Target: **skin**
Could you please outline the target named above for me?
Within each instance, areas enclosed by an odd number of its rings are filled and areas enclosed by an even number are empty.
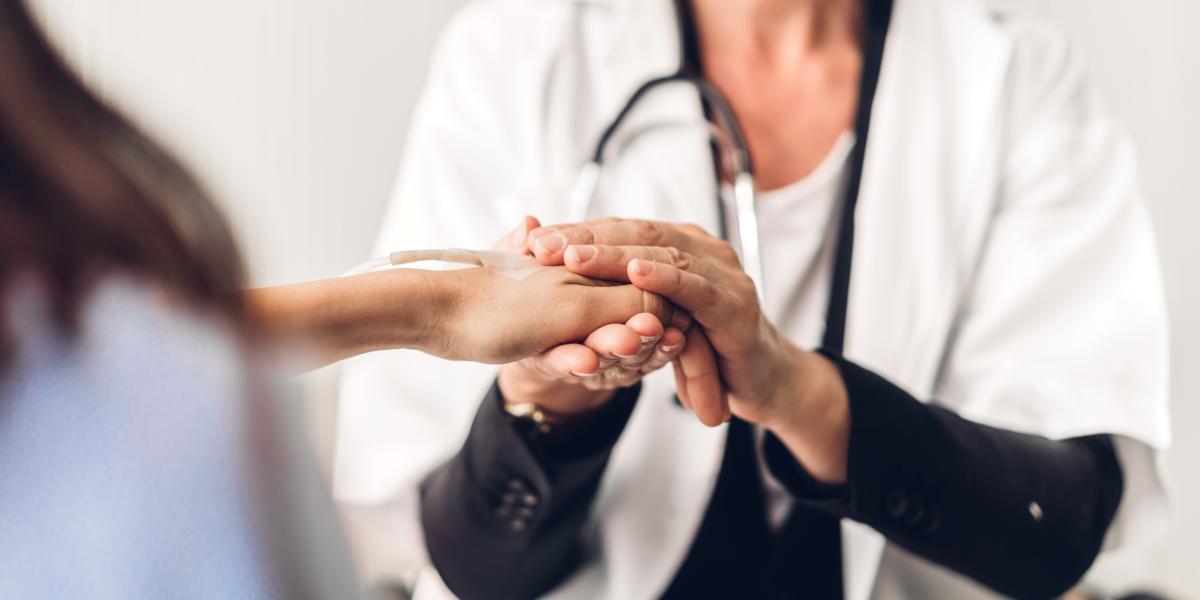
[[[545,352],[531,354],[521,360],[505,365],[498,375],[498,385],[507,402],[534,402],[544,411],[560,417],[578,419],[597,409],[613,396],[616,389],[633,385],[646,375],[674,361],[692,341],[695,334],[688,334],[691,317],[682,311],[673,312],[669,321],[646,311],[625,321],[613,321],[592,331],[582,342],[554,347]],[[535,218],[526,217],[525,223],[497,246],[508,251],[530,252],[526,233],[541,227]],[[714,379],[707,385],[714,390],[720,390]]]
[[[774,432],[815,477],[827,483],[844,482],[850,420],[847,393],[837,368],[821,355],[801,349],[787,339],[763,315],[753,283],[740,267],[736,254],[730,245],[695,226],[646,221],[610,220],[546,228],[533,232],[535,255],[542,264],[564,264],[570,271],[598,278],[629,281],[640,288],[660,294],[691,313],[716,355],[717,372],[727,394],[689,394],[687,405],[705,425],[718,425],[733,415]],[[693,354],[707,355],[709,348],[695,343],[682,353],[680,364],[693,360]],[[557,237],[566,244],[543,244],[540,238]]]
[[[543,377],[559,377],[600,389],[621,386],[631,372],[639,375],[666,365],[684,349],[682,331],[691,319],[658,296],[635,287],[583,277],[559,266],[541,269],[519,282],[480,268],[446,271],[396,269],[350,277],[251,290],[244,293],[252,318],[272,338],[280,342],[300,342],[316,351],[306,368],[314,368],[366,352],[397,348],[417,349],[443,358],[495,364],[514,363]],[[537,222],[529,218],[496,247],[511,250]]]
[[[752,284],[742,271],[732,247],[694,226],[615,219],[532,230],[526,243],[543,264],[566,265],[571,271],[594,277],[628,282],[663,295],[691,314],[700,326],[688,330],[688,346],[675,363],[681,399],[707,425],[717,425],[733,415],[772,430],[815,477],[827,483],[845,482],[850,412],[844,384],[835,367],[821,355],[798,348],[764,318]],[[806,177],[819,165],[843,132],[851,129],[856,109],[862,58],[858,39],[862,8],[861,0],[693,0],[705,77],[724,93],[741,124],[753,157],[759,190],[776,189]]]

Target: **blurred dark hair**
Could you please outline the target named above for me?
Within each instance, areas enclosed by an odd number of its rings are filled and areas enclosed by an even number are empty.
[[[72,331],[92,283],[114,272],[133,274],[189,302],[240,316],[239,291],[244,283],[241,263],[228,227],[197,181],[173,158],[87,89],[53,49],[21,0],[0,0],[0,308],[16,279],[29,272],[45,288],[54,316],[65,330]],[[11,356],[15,343],[0,309],[0,368]]]

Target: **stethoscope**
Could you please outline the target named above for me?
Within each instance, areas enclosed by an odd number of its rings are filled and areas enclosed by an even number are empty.
[[[763,267],[756,204],[756,189],[750,153],[741,127],[726,99],[712,84],[704,79],[688,35],[695,32],[686,0],[676,0],[683,62],[675,73],[646,81],[635,90],[600,136],[589,161],[580,169],[568,198],[571,222],[585,220],[594,201],[609,142],[634,108],[652,91],[672,83],[687,83],[696,89],[705,107],[715,116],[719,126],[711,131],[731,176],[742,267],[753,282],[762,302],[764,292]],[[844,343],[854,239],[854,216],[860,187],[873,103],[880,72],[885,41],[892,10],[892,0],[865,0],[863,59],[857,113],[854,126],[856,143],[848,160],[848,174],[834,246],[833,269],[822,347],[829,351],[841,353]],[[720,196],[716,200],[720,226],[719,235],[728,241]]]
[[[622,124],[640,101],[655,89],[674,83],[688,83],[697,90],[705,104],[712,109],[722,127],[712,129],[712,133],[731,175],[733,196],[739,237],[740,254],[743,268],[755,285],[761,300],[764,289],[763,270],[756,205],[756,186],[748,148],[739,123],[723,95],[712,85],[700,76],[681,70],[674,74],[649,80],[637,88],[600,136],[590,159],[581,169],[571,189],[568,201],[571,221],[584,221],[594,201],[608,146]],[[719,236],[728,239],[722,219]],[[718,215],[724,214],[718,197]]]

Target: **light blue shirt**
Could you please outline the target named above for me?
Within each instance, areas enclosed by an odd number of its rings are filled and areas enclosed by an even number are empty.
[[[47,304],[35,286],[19,286],[6,297],[7,325],[17,339],[16,357],[0,373],[0,598],[256,598],[272,596],[264,538],[259,532],[246,458],[249,454],[242,363],[234,336],[218,321],[175,306],[130,279],[114,278],[98,286],[85,305],[77,338],[65,338],[49,318]]]

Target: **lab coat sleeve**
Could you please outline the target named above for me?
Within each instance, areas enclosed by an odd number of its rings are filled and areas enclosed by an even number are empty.
[[[1159,455],[1169,444],[1167,328],[1163,290],[1151,223],[1141,197],[1132,146],[1117,124],[1104,112],[1085,83],[1083,69],[1061,34],[1038,20],[1015,17],[1006,23],[1015,38],[1010,77],[1014,78],[1006,118],[1007,150],[1002,159],[999,191],[989,229],[949,345],[932,399],[970,421],[1059,440],[1103,433],[1112,434],[1125,478],[1124,497],[1106,542],[1109,547],[1160,531],[1165,523],[1165,502],[1158,465]]]
[[[511,58],[500,45],[511,32],[496,3],[471,3],[454,17],[435,48],[427,82],[414,113],[394,194],[381,226],[375,252],[381,254],[400,249],[441,248],[487,248],[516,225],[527,209],[511,194],[527,154],[528,136],[515,136],[511,130],[521,128],[514,115],[532,112],[511,106],[514,101],[502,79],[520,70],[503,63]],[[380,562],[381,576],[408,579],[426,560],[418,517],[417,483],[460,448],[475,409],[497,371],[492,366],[444,361],[412,351],[376,352],[347,362],[342,371],[334,465],[334,493],[352,520],[365,520],[364,527],[355,527],[352,542],[368,562]]]

